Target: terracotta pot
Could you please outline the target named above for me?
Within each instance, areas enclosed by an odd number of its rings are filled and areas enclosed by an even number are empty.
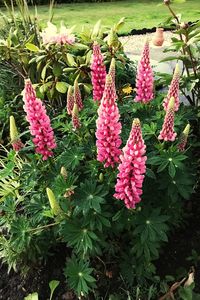
[[[157,28],[154,36],[152,40],[153,44],[156,46],[162,46],[164,41],[164,33],[163,35],[164,29],[162,28]]]

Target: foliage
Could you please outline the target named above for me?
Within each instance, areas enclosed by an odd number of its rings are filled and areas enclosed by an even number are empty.
[[[167,5],[172,16],[164,23],[164,26],[172,24],[175,25],[175,29],[174,34],[177,36],[172,38],[171,45],[164,52],[175,52],[176,55],[165,58],[162,62],[166,61],[170,61],[177,60],[183,65],[183,70],[181,80],[181,91],[185,96],[191,105],[195,106],[199,106],[200,90],[200,60],[199,56],[200,46],[200,22],[198,21],[193,23],[191,27],[187,22],[181,21],[181,15],[175,13],[169,2]],[[179,53],[177,56],[177,51]]]
[[[38,26],[34,23],[29,34],[26,22],[32,22],[25,16],[21,26],[10,30],[7,37],[1,42],[0,53],[3,63],[9,61],[20,77],[30,76],[39,97],[44,101],[55,133],[57,145],[53,157],[44,162],[38,154],[34,153],[34,148],[25,121],[19,122],[21,137],[25,145],[23,149],[16,153],[11,148],[10,143],[0,148],[0,162],[1,166],[0,177],[0,227],[1,231],[0,242],[0,256],[3,262],[7,264],[9,269],[20,270],[23,274],[30,268],[36,267],[50,255],[54,255],[54,250],[61,244],[65,244],[71,254],[63,264],[64,271],[69,287],[73,289],[77,296],[88,299],[91,294],[99,294],[103,297],[112,293],[108,288],[110,280],[114,280],[118,286],[116,293],[125,287],[129,291],[138,299],[147,295],[150,300],[156,294],[156,271],[155,262],[158,258],[162,247],[168,240],[171,232],[183,221],[186,202],[194,191],[196,180],[197,161],[194,155],[194,145],[198,141],[194,133],[190,134],[187,147],[183,153],[178,151],[177,145],[179,141],[161,143],[158,136],[161,129],[165,113],[162,106],[164,95],[160,93],[147,105],[135,103],[133,89],[128,97],[123,86],[134,87],[134,81],[130,70],[134,69],[125,55],[117,34],[119,28],[125,20],[121,20],[108,31],[102,34],[101,22],[97,23],[92,31],[83,31],[76,38],[76,43],[71,45],[46,45],[42,44]],[[147,170],[144,183],[142,200],[134,210],[128,210],[122,201],[116,200],[113,196],[117,173],[117,168],[104,168],[102,164],[96,160],[96,142],[95,135],[98,103],[94,102],[91,96],[90,60],[92,44],[97,39],[100,44],[108,68],[112,56],[116,59],[116,77],[118,97],[117,104],[121,115],[122,131],[121,135],[124,147],[128,138],[133,119],[137,117],[141,120],[144,140],[147,148]],[[75,79],[78,79],[85,107],[79,114],[81,125],[80,129],[75,131],[72,127],[71,117],[66,113],[66,92],[69,85],[73,85]],[[181,104],[179,110],[175,115],[175,129],[179,137],[188,122],[197,126],[196,110]],[[18,107],[14,106],[11,112],[21,120],[25,113],[19,114]],[[22,98],[19,94],[18,101],[22,104]],[[60,170],[64,167],[66,171],[64,175]],[[51,203],[58,208],[56,212]],[[125,296],[130,299],[128,291]],[[8,128],[4,131],[8,136]],[[5,56],[9,52],[9,59]]]

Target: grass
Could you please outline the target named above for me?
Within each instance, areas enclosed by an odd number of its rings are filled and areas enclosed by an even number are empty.
[[[83,25],[88,27],[94,25],[98,19],[102,19],[102,24],[109,27],[118,21],[122,17],[126,17],[126,22],[121,31],[122,35],[128,33],[133,29],[151,28],[158,25],[170,16],[168,9],[164,5],[158,6],[159,3],[162,3],[162,0],[125,0],[120,2],[100,3],[92,3],[70,4],[62,4],[54,6],[54,15],[53,22],[58,25],[62,19],[65,24],[70,27],[76,25],[75,31],[80,31]],[[182,13],[183,20],[188,21],[195,21],[200,19],[200,0],[188,0],[184,3],[173,5],[176,13]],[[44,26],[48,20],[49,13],[48,12],[48,6],[38,6],[38,17],[42,25]],[[34,12],[34,8],[30,10]]]

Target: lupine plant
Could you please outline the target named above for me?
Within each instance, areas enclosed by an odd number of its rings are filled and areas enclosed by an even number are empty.
[[[197,164],[192,143],[197,141],[192,129],[197,119],[190,107],[186,107],[181,103],[175,112],[175,94],[170,99],[165,112],[163,105],[165,97],[162,93],[153,94],[153,80],[147,43],[137,70],[137,79],[136,88],[142,99],[135,102],[137,95],[121,96],[117,85],[119,70],[126,72],[126,64],[118,64],[118,59],[126,56],[116,36],[117,25],[108,33],[104,42],[99,46],[106,55],[101,56],[101,71],[98,75],[91,56],[99,30],[99,22],[89,36],[85,34],[87,50],[79,45],[70,52],[75,45],[63,44],[66,40],[65,29],[61,39],[59,30],[54,32],[56,38],[48,37],[47,30],[41,34],[46,43],[35,45],[27,45],[30,69],[23,66],[26,72],[19,101],[24,101],[24,110],[18,119],[18,112],[13,108],[12,115],[16,116],[15,121],[11,117],[10,138],[6,145],[1,144],[0,159],[0,208],[1,216],[0,257],[9,268],[25,272],[32,267],[36,267],[63,244],[66,248],[66,261],[63,261],[63,270],[68,286],[79,299],[92,299],[92,294],[101,297],[111,296],[110,283],[115,282],[118,286],[117,290],[119,294],[126,288],[156,284],[156,271],[155,262],[159,257],[161,249],[176,226],[180,226],[184,219],[185,204],[195,189]],[[94,99],[95,92],[86,91],[83,87],[87,82],[96,92],[100,76],[105,75],[104,64],[107,65],[104,91],[101,99]],[[19,141],[19,137],[23,147],[12,147],[14,141]],[[146,82],[144,86],[140,83],[145,73]],[[52,104],[53,99],[58,103],[62,99],[59,105]],[[82,63],[86,58],[89,64]],[[40,88],[46,85],[45,92]],[[138,291],[135,287],[134,298]],[[85,70],[92,65],[92,70]],[[104,46],[109,51],[104,52]],[[68,76],[63,75],[66,70]]]

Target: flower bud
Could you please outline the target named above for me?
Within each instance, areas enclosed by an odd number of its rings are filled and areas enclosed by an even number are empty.
[[[68,173],[65,167],[63,166],[62,165],[60,172],[60,173],[66,181],[68,174]]]
[[[21,150],[24,146],[24,145],[21,141],[19,137],[19,135],[16,125],[15,120],[13,116],[10,116],[10,135],[11,143],[13,147],[14,150],[17,151]]]
[[[99,176],[99,182],[103,182],[104,178],[104,177],[103,173],[100,173]]]
[[[52,210],[53,214],[57,216],[58,215],[61,213],[62,213],[62,211],[58,202],[55,197],[54,193],[53,192],[50,188],[46,188],[47,195],[49,200],[50,206]]]

